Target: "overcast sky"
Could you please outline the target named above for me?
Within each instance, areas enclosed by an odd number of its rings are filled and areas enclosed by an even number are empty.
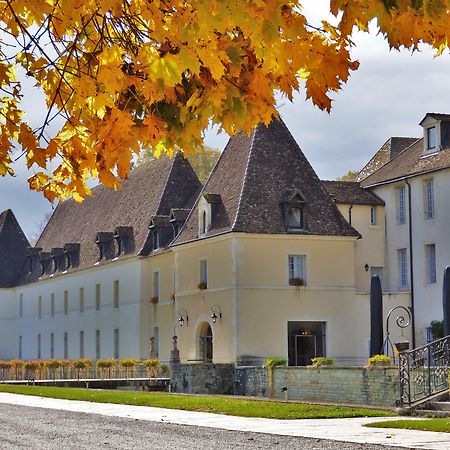
[[[362,63],[359,70],[353,73],[349,81],[340,93],[334,95],[333,109],[330,115],[313,107],[302,92],[296,95],[293,102],[280,100],[280,112],[283,119],[321,179],[333,179],[351,170],[359,170],[390,136],[404,136],[421,137],[422,131],[418,124],[427,112],[450,113],[450,54],[434,59],[432,50],[424,48],[412,55],[409,51],[390,52],[384,38],[373,33],[359,33],[355,39],[356,47],[351,55]],[[52,207],[41,194],[29,191],[26,180],[29,175],[21,164],[15,167],[17,177],[0,178],[0,212],[11,207],[27,235],[31,235],[43,217]],[[34,125],[38,125],[45,114],[45,108],[35,96],[27,98],[27,108]],[[315,4],[306,9],[311,22],[317,20],[329,4],[326,0],[306,0],[304,5]],[[228,137],[209,132],[206,140],[208,144],[223,149]]]

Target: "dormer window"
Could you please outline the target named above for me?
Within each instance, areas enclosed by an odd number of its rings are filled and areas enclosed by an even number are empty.
[[[289,206],[287,209],[287,222],[288,228],[293,229],[303,229],[303,209],[302,207],[294,206]]]
[[[98,247],[99,251],[99,256],[97,262],[108,259],[112,259],[114,252],[114,233],[110,232],[98,232],[96,236],[96,243]]]
[[[201,212],[201,216],[200,233],[202,235],[205,235],[207,230],[207,214],[205,210]]]
[[[304,214],[304,206],[305,202],[303,197],[300,193],[296,193],[290,197],[288,201],[284,203],[284,209],[285,223],[287,230],[291,232],[302,231],[305,229]]]
[[[437,137],[436,128],[434,125],[433,127],[427,128],[427,148],[428,150],[435,149],[437,145]]]
[[[117,252],[115,256],[118,257],[123,254],[128,254],[134,251],[134,238],[133,227],[121,226],[115,227],[114,237],[117,247]]]

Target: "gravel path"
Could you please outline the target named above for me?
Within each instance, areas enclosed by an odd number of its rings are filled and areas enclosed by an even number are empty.
[[[379,450],[383,448],[396,448],[375,445],[346,443],[326,440],[291,437],[245,432],[239,432],[200,427],[168,424],[103,416],[99,415],[35,408],[4,404],[0,404],[0,449],[56,449],[60,450],[103,449],[155,449],[205,450],[214,449],[300,449],[304,450],[321,449],[340,450],[344,449]]]

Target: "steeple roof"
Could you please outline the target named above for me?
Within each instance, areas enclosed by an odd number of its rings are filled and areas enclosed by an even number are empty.
[[[15,285],[25,261],[27,248],[30,245],[15,216],[12,211],[9,209],[0,214],[0,288],[7,288]]]
[[[262,124],[258,125],[248,136],[241,132],[231,138],[205,185],[202,194],[215,194],[221,197],[221,203],[217,205],[210,227],[203,238],[229,232],[237,232],[271,234],[288,234],[284,217],[283,203],[291,201],[297,193],[304,199],[305,230],[301,234],[339,236],[358,236],[357,232],[345,220],[330,197],[324,189],[321,182],[283,122],[274,119],[268,127]],[[197,239],[199,228],[198,199],[185,225],[173,244],[179,244]]]

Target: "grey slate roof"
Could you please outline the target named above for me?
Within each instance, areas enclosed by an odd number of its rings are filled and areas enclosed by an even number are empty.
[[[419,138],[403,137],[390,137],[359,173],[354,181],[361,181],[371,175],[397,156],[408,147],[419,140]]]
[[[420,125],[424,122],[426,118],[430,117],[440,121],[449,121],[450,119],[450,114],[439,113],[435,113],[431,112],[433,113],[427,113],[423,119],[421,120]]]
[[[422,138],[402,152],[395,158],[386,164],[376,172],[364,179],[361,184],[364,187],[391,182],[403,178],[448,168],[450,167],[450,148],[445,148],[431,155],[423,156],[423,140]]]
[[[26,237],[12,211],[9,209],[0,214],[0,288],[5,288],[14,286],[17,282],[26,259],[27,247],[30,245]]]
[[[361,205],[382,206],[385,204],[383,200],[369,190],[362,188],[359,182],[339,181],[322,181],[323,186],[327,192],[337,204]]]
[[[359,236],[358,232],[351,227],[343,217],[330,197],[326,192],[316,174],[283,122],[274,119],[269,126],[259,125],[248,136],[241,132],[231,138],[213,170],[203,189],[203,193],[220,195],[221,203],[215,205],[216,211],[205,237],[213,236],[228,232],[236,232],[274,234],[287,234],[282,205],[298,192],[304,200],[304,215],[307,229],[302,234],[338,236]],[[173,243],[175,245],[198,239],[198,200],[181,231]]]
[[[76,203],[72,198],[59,204],[35,246],[49,252],[54,247],[63,247],[67,243],[81,243],[79,268],[91,267],[98,259],[99,251],[95,241],[97,232],[114,232],[116,227],[133,227],[135,251],[119,258],[142,254],[149,250],[147,242],[150,238],[148,227],[153,216],[169,216],[171,208],[191,208],[202,186],[189,162],[178,153],[173,159],[164,156],[141,165],[131,171],[128,179],[124,181],[121,190],[115,191],[101,185],[94,188],[92,197],[87,197],[83,203]],[[40,275],[26,276],[24,272],[23,282],[31,282]]]

